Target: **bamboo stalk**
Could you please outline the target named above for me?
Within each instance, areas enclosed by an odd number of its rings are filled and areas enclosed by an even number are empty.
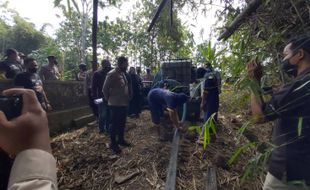
[[[260,5],[262,4],[262,0],[252,0],[248,5],[244,10],[244,11],[237,16],[229,27],[227,27],[223,33],[219,36],[218,41],[223,40],[221,39],[227,40],[240,26],[245,19],[247,17],[257,10]]]

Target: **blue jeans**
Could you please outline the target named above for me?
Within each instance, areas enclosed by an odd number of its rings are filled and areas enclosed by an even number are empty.
[[[110,112],[109,107],[106,101],[104,101],[98,105],[99,119],[98,117],[99,121],[99,128],[100,132],[105,132],[109,133],[110,131],[110,125],[109,127],[110,121]]]

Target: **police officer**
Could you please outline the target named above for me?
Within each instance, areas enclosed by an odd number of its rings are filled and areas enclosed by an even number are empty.
[[[18,53],[15,49],[7,49],[6,52],[5,56],[6,58],[4,61],[0,62],[0,73],[2,72],[7,79],[13,79],[17,74],[22,72],[23,70],[22,65],[19,63],[18,58],[19,60]]]
[[[201,100],[201,106],[200,104],[201,109],[204,113],[204,122],[208,121],[208,120],[214,113],[214,120],[217,121],[217,114],[219,107],[219,84],[218,80],[219,80],[216,74],[213,70],[211,66],[208,66],[205,71],[204,80],[205,80],[202,87]]]
[[[158,88],[154,88],[149,92],[148,96],[148,100],[150,108],[152,121],[157,127],[160,123],[160,119],[162,115],[163,108],[167,108],[169,115],[170,119],[172,122],[174,128],[177,128],[181,129],[181,125],[179,120],[177,108],[187,102],[188,98],[189,98],[186,94],[182,93],[175,93],[170,91],[166,89]]]

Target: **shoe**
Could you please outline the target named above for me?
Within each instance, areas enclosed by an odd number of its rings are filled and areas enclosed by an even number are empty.
[[[114,154],[120,154],[121,152],[121,150],[118,145],[110,145],[110,148]]]
[[[118,145],[125,147],[131,147],[131,144],[127,142],[125,140],[123,141],[118,142]]]

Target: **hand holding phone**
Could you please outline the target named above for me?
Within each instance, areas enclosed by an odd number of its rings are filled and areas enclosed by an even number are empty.
[[[0,111],[0,148],[6,152],[11,155],[16,155],[22,151],[29,149],[38,149],[46,151],[51,152],[49,133],[48,122],[46,114],[42,107],[38,101],[35,93],[33,90],[25,89],[13,88],[3,92],[4,96],[3,101],[8,106],[1,106],[3,111]],[[22,105],[19,100],[20,99],[16,99],[15,95],[19,95],[22,99]],[[7,116],[12,117],[8,118]],[[12,106],[14,107],[7,107]]]
[[[2,111],[5,115],[8,120],[10,120],[21,115],[22,107],[22,97],[17,95],[7,96],[0,95],[0,111]]]

